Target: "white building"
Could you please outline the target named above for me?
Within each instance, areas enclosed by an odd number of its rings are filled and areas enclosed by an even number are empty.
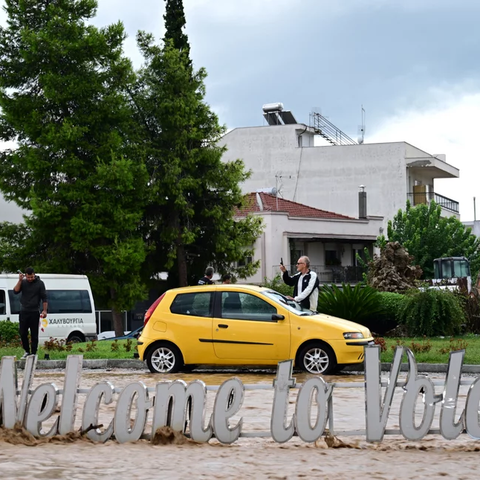
[[[474,220],[476,221],[464,222],[463,223],[464,225],[472,229],[472,234],[480,238],[480,220]]]
[[[253,260],[260,260],[261,266],[254,276],[247,279],[248,283],[262,283],[265,278],[272,279],[280,273],[279,266],[282,258],[284,264],[291,272],[295,272],[295,262],[300,256],[307,255],[311,262],[311,268],[317,272],[321,282],[355,282],[361,279],[361,268],[358,267],[357,254],[363,256],[364,247],[372,254],[373,246],[382,228],[383,217],[355,218],[311,207],[277,197],[268,193],[258,192],[249,194],[247,205],[237,216],[242,217],[248,213],[261,216],[264,224],[264,231],[254,245],[255,255]]]
[[[358,144],[317,146],[314,138],[321,136],[336,144],[335,135],[344,135],[340,130],[328,136],[320,126],[309,126],[297,123],[290,112],[280,112],[290,114],[283,118],[291,123],[281,124],[282,119],[271,122],[279,124],[251,127],[237,128],[225,134],[221,143],[229,148],[223,157],[224,162],[241,158],[253,175],[241,186],[246,193],[269,187],[281,187],[281,197],[303,204],[353,217],[357,216],[359,186],[363,185],[369,197],[368,214],[385,218],[383,228],[400,209],[405,209],[407,198],[414,205],[434,200],[442,206],[443,215],[454,215],[459,217],[459,203],[436,192],[435,179],[459,177],[459,170],[447,162],[444,155],[432,155],[405,142]]]

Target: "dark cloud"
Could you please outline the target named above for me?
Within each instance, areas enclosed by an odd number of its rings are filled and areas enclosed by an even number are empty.
[[[292,2],[275,15],[250,20],[244,14],[238,22],[233,9],[231,16],[215,16],[210,9],[216,2],[206,2],[203,9],[193,10],[187,21],[196,65],[205,66],[209,74],[207,85],[208,99],[214,105],[223,104],[226,109],[224,121],[231,127],[261,123],[261,104],[279,100],[295,112],[299,119],[306,122],[312,106],[319,107],[332,121],[348,131],[356,130],[361,104],[365,104],[372,128],[397,109],[415,102],[428,102],[429,98],[423,92],[432,87],[453,85],[470,80],[469,86],[474,89],[478,84],[480,73],[476,60],[480,39],[477,23],[480,16],[480,2],[461,0],[456,2],[425,2],[419,6],[409,2],[355,1],[345,2],[345,8],[339,11],[325,9],[326,2],[316,1]]]

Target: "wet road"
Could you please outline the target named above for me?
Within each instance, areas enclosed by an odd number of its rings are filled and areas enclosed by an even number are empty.
[[[320,478],[348,479],[357,478],[393,479],[454,478],[478,478],[477,469],[480,443],[465,436],[449,443],[438,435],[430,435],[420,442],[410,442],[398,436],[386,437],[381,444],[368,444],[363,437],[340,437],[344,442],[343,448],[328,448],[323,439],[314,444],[306,443],[295,437],[285,444],[277,444],[270,438],[241,438],[232,445],[222,445],[213,439],[209,443],[155,446],[146,440],[121,445],[112,440],[102,444],[92,444],[82,440],[74,443],[40,444],[34,448],[0,441],[0,478],[19,479],[95,479],[112,477],[119,478],[215,478],[242,479],[246,477],[279,479]],[[212,372],[198,371],[189,374],[157,375],[128,371],[89,371],[83,370],[80,389],[89,389],[99,381],[108,380],[117,388],[122,388],[135,381],[142,381],[152,389],[158,381],[181,379],[187,382],[201,378],[211,388],[236,375],[246,387],[245,400],[238,416],[231,419],[233,423],[243,416],[244,431],[252,433],[269,430],[274,389],[250,390],[250,386],[263,385],[272,387],[275,371],[236,372],[232,371]],[[334,412],[336,429],[364,429],[365,405],[362,375],[346,375],[325,377],[326,382],[337,382],[359,388],[334,388]],[[39,371],[35,375],[34,386],[47,382],[52,382],[63,389],[63,372]],[[398,388],[394,397],[388,428],[398,428],[398,414],[402,391]],[[115,407],[114,403],[101,408],[100,420],[107,425],[112,420]],[[211,414],[215,390],[208,390],[206,419]],[[288,415],[294,413],[296,389],[291,389]],[[464,405],[467,387],[461,386],[459,408]],[[294,373],[298,385],[310,377],[306,374]],[[80,409],[85,395],[79,395],[79,410],[76,424],[78,428],[81,417]],[[23,380],[19,371],[19,387]],[[438,421],[438,411],[433,427]]]

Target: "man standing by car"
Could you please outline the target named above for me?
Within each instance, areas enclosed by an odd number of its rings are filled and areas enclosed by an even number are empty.
[[[318,301],[318,292],[319,280],[317,274],[310,270],[310,259],[306,256],[301,256],[296,263],[297,272],[292,278],[288,273],[286,267],[280,264],[280,268],[283,273],[283,280],[287,285],[294,286],[294,290],[292,299],[301,304],[303,308],[309,309],[313,311],[317,311]]]
[[[207,267],[205,271],[205,276],[201,278],[198,282],[198,285],[210,285],[215,283],[212,280],[214,269],[211,267]]]
[[[15,294],[23,293],[20,300],[21,306],[19,317],[19,329],[22,345],[25,351],[22,358],[26,358],[28,355],[37,353],[39,334],[39,306],[41,301],[43,304],[43,310],[40,314],[40,318],[45,318],[47,314],[48,303],[46,290],[44,282],[36,275],[32,267],[27,267],[25,275],[19,271],[19,279],[13,290]],[[30,348],[28,335],[30,330],[31,346]]]

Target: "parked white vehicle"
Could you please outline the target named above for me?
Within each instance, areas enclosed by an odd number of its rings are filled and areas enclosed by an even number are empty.
[[[48,300],[48,313],[46,318],[40,320],[39,343],[42,344],[51,337],[70,342],[82,342],[97,339],[96,330],[95,307],[90,285],[87,276],[81,275],[53,274],[37,274],[45,284]],[[14,322],[19,322],[20,300],[21,294],[14,294],[13,289],[18,280],[18,274],[0,274],[0,321],[7,320]]]
[[[98,340],[105,340],[110,338],[114,338],[116,336],[115,331],[105,331],[98,334]],[[124,334],[126,335],[131,332],[129,331],[124,331]]]

